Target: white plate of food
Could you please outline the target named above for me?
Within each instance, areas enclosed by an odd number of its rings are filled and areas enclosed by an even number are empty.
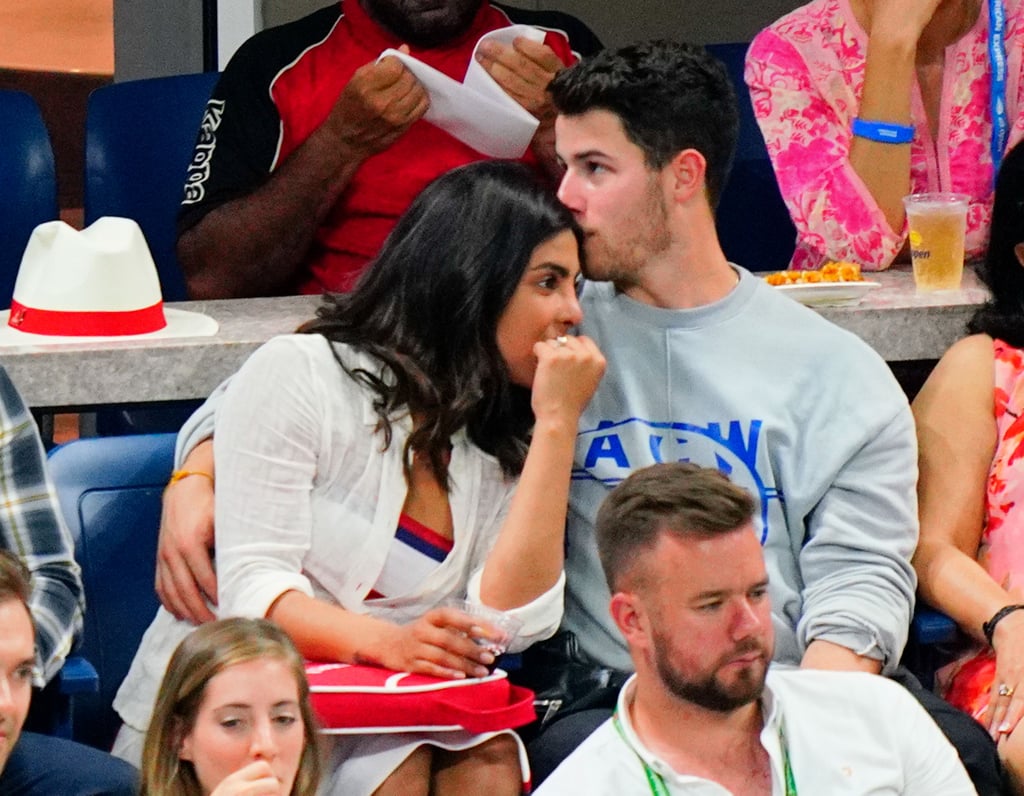
[[[841,306],[854,304],[858,302],[870,291],[880,286],[881,283],[873,281],[852,281],[850,282],[830,282],[798,283],[775,286],[775,289],[808,306]]]

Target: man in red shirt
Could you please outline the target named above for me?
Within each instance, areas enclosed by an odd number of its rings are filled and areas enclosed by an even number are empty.
[[[245,43],[228,65],[207,106],[190,166],[179,221],[178,254],[193,298],[220,298],[348,290],[373,256],[399,216],[429,181],[454,167],[487,157],[421,118],[430,104],[426,91],[397,58],[375,61],[384,48],[400,48],[461,83],[477,40],[487,32],[520,22],[546,30],[544,43],[518,38],[511,47],[493,43],[481,49],[481,65],[511,97],[542,121],[523,160],[555,179],[559,174],[553,146],[553,112],[545,87],[559,69],[601,46],[591,32],[569,15],[498,8],[485,0],[343,0],[295,22],[261,32]]]

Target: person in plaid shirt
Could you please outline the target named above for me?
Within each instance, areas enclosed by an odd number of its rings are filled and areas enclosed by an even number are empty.
[[[36,424],[6,372],[0,366],[0,548],[20,560],[32,578],[27,602],[17,583],[23,576],[13,567],[0,565],[0,608],[19,601],[25,605],[32,621],[28,628],[8,611],[0,617],[0,676],[8,680],[0,689],[7,695],[0,699],[0,792],[6,796],[83,796],[100,793],[110,796],[131,796],[137,792],[137,770],[101,751],[75,742],[30,731],[33,721],[28,707],[47,709],[47,692],[14,695],[18,678],[24,679],[24,656],[17,651],[32,645],[24,631],[34,634],[33,685],[41,688],[51,681],[62,666],[82,626],[85,603],[79,567],[74,558],[74,545],[45,469],[45,454]],[[45,714],[35,719],[45,723]]]
[[[74,545],[45,469],[45,454],[36,424],[6,372],[0,366],[0,546],[18,556],[32,575],[32,586],[29,607],[36,629],[36,665],[33,684],[41,689],[59,671],[81,629],[85,605],[80,569],[74,558]]]

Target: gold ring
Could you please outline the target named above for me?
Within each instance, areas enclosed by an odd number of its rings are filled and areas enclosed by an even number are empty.
[[[1000,683],[997,690],[997,694],[1001,697],[1012,697],[1016,689],[1004,683]]]

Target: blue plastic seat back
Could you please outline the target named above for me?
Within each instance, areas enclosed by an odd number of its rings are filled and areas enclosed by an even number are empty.
[[[962,651],[964,638],[954,620],[945,614],[919,601],[910,625],[908,642],[901,661],[919,680],[926,689],[933,690],[937,670],[953,660],[958,651]]]
[[[32,231],[39,224],[59,217],[55,163],[50,138],[38,106],[30,95],[20,91],[0,90],[0,310],[9,308],[17,273],[24,250]]]
[[[121,216],[135,219],[142,229],[157,267],[165,302],[187,300],[185,281],[175,253],[177,212],[182,199],[186,174],[205,106],[220,73],[209,72],[124,82],[102,87],[92,92],[87,107],[84,194],[84,216],[86,225],[103,216]]]
[[[780,270],[788,266],[795,247],[796,231],[780,193],[763,138],[755,117],[749,91],[743,79],[744,61],[749,42],[706,45],[707,52],[725,64],[737,96],[740,120],[738,141],[735,159],[716,212],[717,228],[722,247],[729,260],[754,271]]]
[[[99,673],[99,692],[74,697],[74,738],[101,748],[109,748],[120,722],[110,705],[127,671],[143,634],[156,613],[159,604],[154,589],[155,560],[163,489],[173,467],[174,433],[79,439],[52,450],[47,464],[65,517],[75,539],[76,558],[82,569],[87,605],[81,651]]]

